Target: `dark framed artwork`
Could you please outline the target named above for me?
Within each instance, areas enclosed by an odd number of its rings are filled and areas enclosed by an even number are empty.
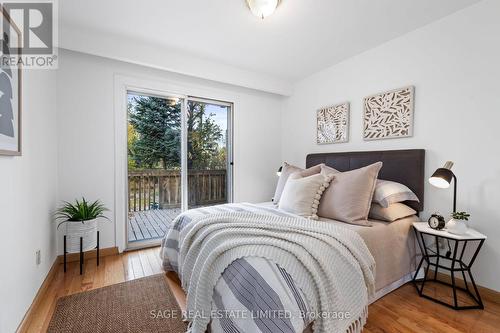
[[[17,58],[18,54],[12,55],[10,49],[21,45],[21,33],[17,26],[15,25],[6,12],[3,7],[0,7],[2,28],[2,32],[0,56],[0,151],[0,155],[21,156],[21,150],[22,129],[21,125],[22,105],[22,70],[21,65],[12,66],[10,59],[13,55]]]

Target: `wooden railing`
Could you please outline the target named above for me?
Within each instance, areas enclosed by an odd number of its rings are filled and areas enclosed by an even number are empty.
[[[165,170],[156,169],[150,170],[129,171],[128,178],[128,187],[129,211],[141,211],[153,209],[158,209],[179,208],[181,205],[181,176],[179,170]],[[193,207],[227,202],[226,170],[194,170],[188,172],[188,206]]]

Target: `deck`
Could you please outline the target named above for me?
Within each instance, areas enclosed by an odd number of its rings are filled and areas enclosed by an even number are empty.
[[[142,241],[154,239],[162,239],[170,224],[181,212],[181,208],[175,208],[173,209],[160,209],[141,211],[133,212],[129,212],[128,234],[130,242]]]

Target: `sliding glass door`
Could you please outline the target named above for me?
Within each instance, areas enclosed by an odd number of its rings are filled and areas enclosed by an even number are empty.
[[[231,168],[229,162],[231,158],[230,140],[231,104],[190,98],[187,103],[187,161],[188,183],[188,208],[194,208],[224,203],[228,202],[231,195],[230,190]]]
[[[127,91],[128,129],[127,133],[128,181],[128,192],[127,247],[134,248],[155,245],[160,242],[172,221],[185,209],[223,203],[231,201],[232,192],[231,185],[232,181],[231,118],[232,104],[180,96],[156,95],[132,91]]]

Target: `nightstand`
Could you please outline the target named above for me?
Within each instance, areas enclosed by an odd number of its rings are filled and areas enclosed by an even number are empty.
[[[414,222],[413,226],[418,243],[422,254],[422,257],[416,271],[413,281],[419,295],[423,297],[456,310],[475,309],[484,309],[480,295],[471,272],[471,268],[483,244],[487,237],[473,229],[468,229],[468,233],[461,235],[457,235],[450,233],[445,230],[435,230],[429,227],[427,222]],[[451,287],[453,295],[453,303],[451,304],[424,294],[424,287],[427,282],[435,282],[446,286]],[[459,306],[457,298],[457,291],[460,291],[469,296],[474,305],[469,305]],[[438,270],[450,271],[451,284],[438,278]],[[441,238],[447,242],[448,250],[442,253],[439,247],[439,241]],[[424,262],[426,263],[425,273],[423,278],[417,279],[418,274]],[[463,280],[465,287],[458,286],[456,282],[457,278]],[[435,269],[431,277],[429,277],[429,269],[431,266]],[[463,256],[466,252],[469,254],[467,259]],[[456,276],[457,272],[460,276]]]

